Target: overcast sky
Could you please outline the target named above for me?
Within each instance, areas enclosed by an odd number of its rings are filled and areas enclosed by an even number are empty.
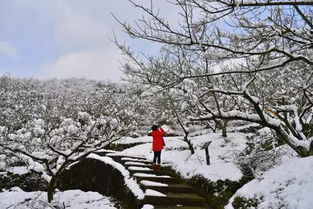
[[[129,39],[127,35],[123,33],[120,26],[114,19],[110,13],[114,13],[119,19],[124,20],[131,21],[140,16],[139,10],[134,8],[127,0],[10,0],[0,0],[0,74],[8,74],[15,77],[38,77],[42,78],[53,77],[82,77],[100,80],[105,80],[118,81],[121,75],[121,54],[116,47],[111,41],[114,32],[119,40],[125,41],[133,48],[150,53],[157,53],[158,45],[151,45],[145,41],[133,40]],[[175,15],[170,7],[160,8],[164,14],[174,17]],[[164,0],[157,0],[159,8]],[[136,0],[146,2],[149,0]]]

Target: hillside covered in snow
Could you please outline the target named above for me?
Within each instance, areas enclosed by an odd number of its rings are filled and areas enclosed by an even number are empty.
[[[63,208],[118,208],[120,200],[94,193],[75,190],[59,191],[55,184],[63,173],[74,165],[96,153],[106,150],[112,152],[111,156],[117,155],[134,156],[145,158],[149,161],[153,160],[152,138],[149,134],[151,124],[156,123],[162,124],[167,133],[165,140],[165,147],[162,153],[162,167],[171,169],[178,176],[205,193],[213,208],[264,208],[309,209],[312,203],[309,193],[312,186],[312,157],[301,158],[295,150],[283,141],[269,128],[256,123],[251,123],[234,120],[227,123],[227,127],[205,121],[192,121],[187,118],[177,122],[177,116],[163,97],[146,97],[147,91],[128,85],[113,84],[84,80],[52,80],[42,81],[30,79],[16,79],[3,76],[1,80],[1,95],[0,148],[1,155],[0,174],[1,189],[0,196],[0,208]],[[124,186],[135,192],[139,186],[128,173]],[[209,148],[210,165],[207,165],[205,152],[202,148],[206,142],[211,142]],[[117,167],[120,173],[129,172],[119,165]],[[144,198],[144,192],[136,195],[140,199]],[[105,162],[116,166],[111,159]],[[160,195],[155,192],[149,191],[149,195]],[[183,116],[189,112],[182,111],[179,117]],[[154,207],[149,204],[142,207]]]

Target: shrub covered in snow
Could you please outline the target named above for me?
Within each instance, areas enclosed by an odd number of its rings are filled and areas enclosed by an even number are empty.
[[[291,148],[285,145],[280,144],[280,143],[276,137],[269,128],[262,128],[252,135],[247,137],[247,143],[246,141],[247,147],[243,151],[237,154],[235,161],[239,166],[241,170],[245,175],[255,177],[257,178],[259,176],[264,172],[280,164],[284,160],[290,158],[295,155]]]
[[[312,208],[313,202],[312,196],[313,180],[312,170],[313,168],[313,156],[310,157],[290,160],[264,173],[260,179],[256,179],[250,182],[237,191],[235,195],[230,199],[230,203],[226,207],[227,209],[240,208],[250,208],[252,207],[236,207],[239,205],[253,206],[252,208],[261,209],[275,208],[298,209],[308,209]]]

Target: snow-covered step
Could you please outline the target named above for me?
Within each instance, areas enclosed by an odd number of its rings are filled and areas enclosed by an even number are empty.
[[[151,161],[143,157],[135,156],[125,156],[120,159],[123,161],[129,161],[127,160],[134,161],[144,161],[149,162]]]
[[[160,196],[146,195],[143,201],[144,201],[145,204],[160,205],[170,205],[175,206],[179,205],[184,206],[204,206],[205,204],[205,202],[203,198],[196,194],[192,194],[188,193],[189,194],[181,193],[169,193],[165,195],[167,196]]]
[[[143,166],[147,167],[147,166],[151,167],[151,163],[149,162],[144,162],[146,163],[141,162],[131,161],[123,161],[125,162],[124,165],[127,166]]]
[[[111,158],[115,161],[123,165],[127,162],[133,162],[142,163],[149,164],[152,162],[144,158],[135,157],[125,156],[118,156],[112,155],[114,156],[110,156],[106,155]]]
[[[151,165],[147,165],[145,166],[140,166],[141,171],[142,170],[144,169],[148,169],[152,170],[152,166]],[[125,168],[129,170],[134,170],[133,167],[135,166],[129,165],[131,166],[125,165],[124,166]]]
[[[130,166],[132,167],[128,167],[130,168],[128,169],[131,175],[135,174],[133,173],[138,173],[138,172],[142,173],[151,174],[163,175],[167,173],[161,170],[154,170],[148,167],[138,167]]]
[[[150,168],[152,167],[148,167],[134,166],[130,166],[126,168],[132,173],[137,172],[149,173],[153,173],[153,169]]]
[[[148,164],[152,164],[152,161],[145,159],[134,158],[124,157],[125,158],[121,158],[120,161],[124,164],[126,162],[138,162]]]
[[[160,184],[145,184],[145,181],[148,181],[146,180],[144,180],[140,182],[141,186],[145,189],[150,189],[158,191],[164,193],[195,193],[196,191],[197,190],[193,187],[185,184],[175,184],[169,183],[171,184],[166,184],[166,186],[162,185],[162,183]]]
[[[172,177],[168,175],[164,175],[150,174],[143,173],[137,172],[139,173],[134,173],[133,175],[135,178],[140,177],[152,177],[167,178],[172,178]]]
[[[170,183],[174,184],[181,183],[182,180],[177,178],[169,177],[165,177],[166,175],[147,176],[142,175],[140,176],[135,176],[136,172],[134,175],[134,176],[137,180],[139,182],[143,180],[146,180],[155,182],[166,183],[170,184]]]
[[[123,158],[127,159],[125,158],[133,159],[137,159],[146,160],[146,158],[141,156],[129,155],[127,155],[117,152],[113,153],[108,153],[106,156],[114,158]]]
[[[143,180],[139,182],[141,183],[140,184],[147,187],[150,186],[157,186],[166,187],[169,185],[165,183],[156,182],[147,180]]]
[[[126,166],[127,170],[129,168],[131,168],[135,166],[135,167],[139,167],[150,168],[151,170],[152,166],[151,164],[147,164],[138,162],[132,162],[128,161],[123,164],[125,168]]]
[[[204,206],[183,206],[179,204],[171,206],[170,206],[154,205],[154,209],[204,209]]]

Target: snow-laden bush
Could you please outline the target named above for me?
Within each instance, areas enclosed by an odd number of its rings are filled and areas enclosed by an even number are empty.
[[[237,155],[236,159],[236,163],[240,168],[244,175],[251,176],[256,178],[260,177],[262,173],[280,164],[287,157],[295,154],[290,148],[285,145],[280,145],[274,133],[268,128],[264,128],[259,130],[258,130],[256,134],[249,137],[247,137],[247,148],[242,152]]]
[[[268,209],[269,208],[298,209],[312,209],[313,201],[311,193],[313,186],[313,175],[311,175],[313,167],[313,156],[304,158],[297,158],[287,161],[280,165],[264,173],[260,179],[255,179],[248,183],[238,190],[234,196],[230,199],[229,204],[225,207],[226,209],[243,208]],[[236,207],[239,206],[245,206],[254,206],[252,207]]]

